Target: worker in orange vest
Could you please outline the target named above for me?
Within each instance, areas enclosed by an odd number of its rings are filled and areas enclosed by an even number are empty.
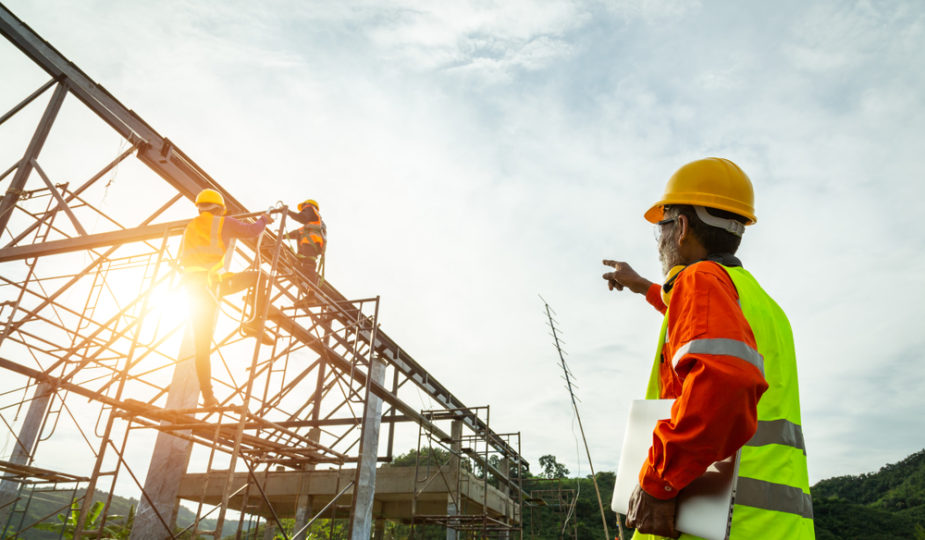
[[[639,483],[630,501],[626,524],[637,529],[633,540],[652,540],[664,537],[694,539],[674,528],[678,494],[713,463],[738,454],[738,475],[729,535],[730,540],[810,540],[814,538],[813,513],[800,411],[795,349],[791,327],[784,312],[735,255],[747,226],[756,223],[753,186],[749,178],[734,162],[721,158],[705,158],[684,165],[668,180],[663,197],[643,215],[655,227],[665,284],[652,283],[639,275],[625,261],[603,260],[613,270],[602,275],[610,289],[628,289],[641,295],[664,316],[645,399],[675,399],[670,418],[657,422],[646,462],[640,465]]]
[[[202,396],[205,406],[217,405],[211,386],[210,352],[212,335],[220,297],[257,286],[255,312],[260,313],[264,301],[263,286],[257,270],[235,273],[223,273],[226,252],[232,238],[254,238],[261,234],[267,225],[273,221],[269,214],[262,215],[256,222],[249,224],[231,217],[224,217],[226,209],[223,196],[214,189],[203,189],[194,200],[200,214],[185,227],[179,257],[183,272],[183,280],[189,294],[191,322],[195,348],[195,366]],[[262,332],[257,321],[243,324],[241,330],[246,335],[257,337],[265,344],[272,344],[272,337]]]
[[[302,273],[308,278],[310,282],[317,285],[319,277],[318,272],[318,261],[323,257],[326,246],[326,226],[321,218],[318,203],[311,198],[297,205],[298,213],[290,212],[290,216],[303,226],[287,234],[287,238],[296,239],[298,243],[297,255],[299,259]]]

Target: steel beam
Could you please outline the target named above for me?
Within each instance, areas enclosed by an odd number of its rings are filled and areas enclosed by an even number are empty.
[[[246,212],[246,208],[221,187],[191,159],[78,68],[0,3],[0,32],[53,77],[67,78],[71,92],[118,132],[133,143],[139,143],[138,158],[161,176],[188,198],[192,199],[202,188],[213,188],[222,193],[230,214]],[[384,351],[385,359],[410,378],[446,409],[465,409],[465,405],[435,379],[381,330],[377,335],[375,349]],[[475,432],[487,434],[491,444],[506,454],[518,455],[510,446],[495,437],[486,424],[473,414],[462,420]],[[337,302],[348,300],[327,283],[323,290]],[[296,267],[295,260],[287,260],[287,266]],[[527,462],[521,458],[523,465],[528,466]],[[247,242],[252,248],[256,243]]]
[[[218,190],[224,197],[229,213],[241,213],[246,209],[196,164],[131,110],[109,93],[19,19],[0,3],[0,33],[54,78],[67,79],[70,90],[77,98],[126,139],[133,143],[144,143],[137,157],[189,199],[193,199],[201,189],[210,188]]]
[[[81,236],[86,236],[87,232],[83,227],[74,213],[61,196],[56,187],[38,163],[34,158],[31,163],[35,170],[46,185],[50,193],[56,201],[59,209],[63,209],[75,228]],[[66,190],[67,184],[64,184]]]
[[[37,158],[43,147],[55,118],[67,94],[67,88],[65,84],[59,84],[52,96],[40,122],[8,188],[6,193],[0,201],[0,237],[5,230],[25,184],[33,169],[33,160]],[[0,16],[5,9],[0,3]]]
[[[132,146],[98,172],[86,182],[81,185],[66,196],[64,200],[67,203],[76,198],[83,192],[135,151],[135,147]],[[5,247],[11,247],[17,244],[47,220],[51,216],[55,215],[57,211],[62,209],[60,204],[44,214],[22,231],[8,243]],[[177,194],[169,204],[171,204],[182,196]]]
[[[29,104],[57,81],[55,79],[51,79],[38,89],[11,109],[0,118],[0,125],[1,125],[10,118]]]
[[[162,238],[166,235],[173,236],[181,234],[189,220],[180,220],[165,223],[65,239],[51,241],[35,244],[11,247],[0,249],[0,263],[92,249]]]
[[[276,315],[295,338],[321,354],[318,376],[317,402],[325,395],[321,388],[327,372],[332,370],[345,380],[352,396],[365,388],[366,395],[358,457],[342,461],[358,460],[353,532],[369,538],[371,505],[378,452],[377,448],[383,400],[391,405],[392,421],[413,420],[442,441],[454,439],[435,424],[435,416],[424,416],[398,396],[398,374],[411,381],[452,414],[453,419],[462,422],[506,456],[526,462],[472,410],[467,408],[384,333],[370,326],[366,317],[327,281],[320,288],[309,284],[317,300],[354,333],[344,339],[332,335],[326,343],[284,315]],[[8,193],[17,197],[5,197],[0,208],[0,235],[4,231],[42,145],[35,145],[42,131],[52,126],[54,100],[63,100],[69,91],[137,149],[137,158],[177,190],[176,201],[181,195],[191,199],[203,188],[213,188],[223,194],[230,214],[246,213],[246,209],[184,153],[94,81],[0,4],[0,32],[49,74],[53,79],[0,120],[10,117],[54,83],[60,82],[26,154],[12,169],[16,171]],[[109,253],[122,244],[156,239],[180,233],[187,220],[86,235],[73,215],[69,215],[81,236],[32,245],[16,245],[58,210],[69,211],[67,203],[102,176],[102,172],[71,193],[58,194],[50,180],[42,176],[55,198],[55,207],[39,216],[4,248],[0,248],[0,263],[106,247]],[[193,417],[183,418],[144,404],[113,400],[101,392],[93,392],[0,357],[0,367],[26,374],[54,387],[68,389],[112,406],[115,414],[139,415],[139,424],[161,430],[159,436],[169,431],[189,442],[216,446],[227,452],[231,442],[223,428],[215,441],[200,439],[201,428],[188,424],[179,429],[183,422],[197,422]],[[264,423],[263,418],[248,417],[245,410],[238,422],[232,464],[239,451],[252,454],[274,453],[283,458],[310,459],[298,453],[299,434],[285,429],[303,423],[316,426],[352,423],[355,419],[321,418],[317,409],[310,411],[310,419],[302,420],[296,415],[267,429],[278,442],[262,441],[259,436],[244,436],[242,431]],[[307,287],[299,273],[279,276],[274,273],[283,298],[292,298],[294,289]],[[284,269],[298,269],[297,261],[289,252],[280,253],[277,235],[268,234],[270,241],[277,242],[275,255]],[[472,452],[470,457],[504,482],[503,473]],[[391,391],[385,387],[383,377],[388,365],[394,366],[395,379]],[[59,295],[60,290],[16,324],[17,328]],[[257,348],[250,373],[256,377]],[[252,249],[257,249],[257,241],[244,242]],[[367,354],[376,361],[357,360]],[[244,403],[252,397],[249,384]],[[336,446],[347,435],[346,431],[332,446]],[[148,477],[158,475],[155,466]],[[358,451],[352,444],[346,451]],[[165,521],[158,517],[161,530]],[[141,494],[147,499],[147,486]]]

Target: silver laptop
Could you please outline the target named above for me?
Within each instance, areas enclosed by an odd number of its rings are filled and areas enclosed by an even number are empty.
[[[728,536],[735,493],[735,485],[738,475],[739,451],[735,455],[711,465],[704,474],[682,490],[679,496],[676,527],[679,531],[701,537],[707,540],[725,540]],[[631,405],[628,422],[616,478],[611,507],[614,512],[625,515],[628,511],[630,498],[638,482],[639,473],[651,447],[654,428],[658,420],[670,418],[673,400],[634,400]]]

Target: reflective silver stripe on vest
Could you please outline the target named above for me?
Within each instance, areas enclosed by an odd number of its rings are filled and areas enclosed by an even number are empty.
[[[210,238],[209,253],[214,253],[223,251],[219,248],[220,232],[220,227],[222,223],[222,218],[220,218],[213,216],[211,225]]]
[[[759,420],[757,430],[755,434],[746,444],[748,446],[762,446],[770,444],[776,444],[788,446],[802,450],[805,456],[806,452],[804,439],[801,426],[785,419],[765,421]]]
[[[676,367],[678,362],[687,354],[707,354],[737,357],[749,363],[757,368],[764,374],[763,363],[763,357],[758,351],[741,341],[724,338],[711,338],[705,339],[691,340],[676,351],[672,359],[672,366]]]
[[[740,476],[737,481],[735,499],[735,504],[753,507],[761,509],[795,514],[808,519],[813,519],[812,500],[811,495],[804,493],[801,488]]]

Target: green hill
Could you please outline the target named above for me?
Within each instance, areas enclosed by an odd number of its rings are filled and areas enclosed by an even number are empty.
[[[925,540],[925,449],[895,464],[888,464],[875,473],[837,477],[821,481],[812,487],[817,538],[823,540],[850,538],[878,539],[912,538]]]
[[[925,449],[897,463],[886,465],[876,472],[853,476],[842,476],[821,481],[812,487],[816,535],[817,540],[881,540],[908,539],[925,540]],[[592,485],[589,479],[566,478],[555,468],[556,462],[551,455],[552,460],[544,475],[547,479],[536,477],[525,479],[525,489],[572,489],[579,495],[574,515],[577,520],[577,536],[571,525],[566,527],[564,538],[603,538],[603,529]],[[524,507],[524,538],[553,539],[561,537],[565,513],[555,507]],[[613,484],[613,472],[597,473],[602,495],[608,508]],[[611,535],[616,537],[614,516],[607,508],[606,512]]]

